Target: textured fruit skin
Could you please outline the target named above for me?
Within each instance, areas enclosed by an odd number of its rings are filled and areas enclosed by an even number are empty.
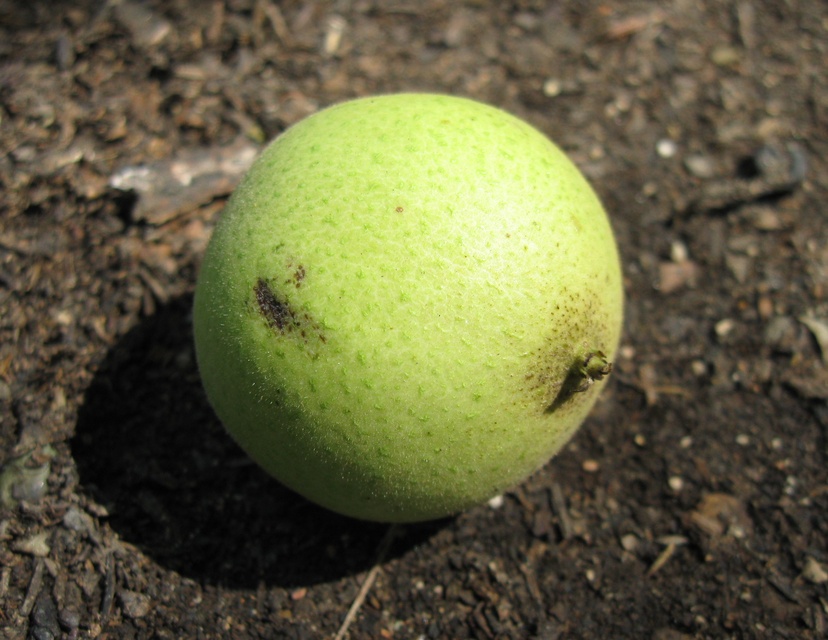
[[[194,334],[199,368],[209,400],[231,435],[267,471],[300,494],[332,510],[358,518],[390,522],[427,520],[459,512],[516,484],[544,464],[570,438],[586,416],[605,382],[577,385],[585,360],[600,350],[612,361],[621,331],[622,287],[618,254],[609,221],[591,187],[561,151],[530,125],[500,110],[466,99],[430,94],[399,94],[345,102],[314,114],[283,133],[262,154],[232,196],[214,232],[201,269],[194,302]]]

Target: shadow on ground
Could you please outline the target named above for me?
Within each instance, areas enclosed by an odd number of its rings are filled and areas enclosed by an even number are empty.
[[[83,489],[110,511],[109,524],[123,539],[137,546],[161,565],[202,582],[238,587],[310,585],[357,573],[371,566],[388,526],[344,518],[315,506],[260,471],[230,439],[209,407],[199,380],[192,347],[190,324],[191,296],[176,299],[139,324],[112,348],[87,391],[72,446]],[[391,556],[400,555],[438,531],[442,522],[405,527],[405,535],[392,546]]]

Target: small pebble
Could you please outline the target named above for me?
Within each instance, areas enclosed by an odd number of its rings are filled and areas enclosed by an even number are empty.
[[[791,353],[796,350],[797,338],[797,324],[795,320],[788,316],[775,316],[769,320],[765,328],[763,336],[765,343],[778,351],[785,353]]]
[[[704,376],[708,373],[708,369],[707,365],[704,361],[700,360],[694,360],[691,364],[691,369],[694,375],[698,377]]]
[[[37,149],[31,145],[21,145],[11,152],[12,157],[17,161],[21,163],[33,162],[37,157]]]
[[[88,533],[94,530],[94,523],[91,517],[76,506],[72,505],[64,514],[63,521],[64,526],[73,531],[80,533]]]
[[[732,66],[741,60],[741,53],[737,48],[726,45],[720,45],[713,49],[711,56],[713,63],[721,67]]]
[[[673,262],[661,262],[659,265],[659,274],[657,288],[660,292],[667,294],[672,293],[686,286],[694,287],[699,276],[699,270],[697,265],[691,261],[687,260],[679,263]]]
[[[166,39],[173,30],[172,24],[165,19],[158,13],[154,12],[135,0],[127,0],[114,3],[116,20],[131,33],[133,41],[143,47],[149,48],[158,46],[162,41]]]
[[[678,476],[673,476],[669,478],[668,483],[670,487],[673,491],[678,492],[682,490],[684,485],[683,479]]]
[[[744,434],[738,434],[736,437],[736,443],[740,445],[741,446],[746,446],[750,443],[750,439],[748,435]]]
[[[633,552],[639,545],[639,540],[637,536],[633,534],[627,534],[621,537],[621,544],[624,549],[629,552]]]
[[[586,459],[582,464],[582,469],[586,472],[590,473],[594,473],[598,471],[600,467],[598,462],[591,459]]]
[[[59,612],[59,624],[66,630],[71,631],[77,629],[80,623],[80,614],[75,608],[66,608]]]
[[[773,306],[773,302],[771,298],[767,296],[761,296],[757,302],[757,309],[760,317],[764,320],[768,320],[773,316],[774,310]]]
[[[659,187],[657,183],[652,181],[648,181],[643,184],[641,193],[643,197],[647,198],[651,197],[655,195],[659,192]]]
[[[135,619],[141,618],[145,616],[149,613],[151,606],[150,598],[146,595],[138,592],[127,590],[119,592],[119,597],[122,603],[124,615],[130,618]]]
[[[589,150],[589,158],[592,160],[598,160],[602,159],[606,156],[606,152],[603,146],[599,144],[594,144]]]
[[[673,140],[667,139],[662,139],[657,142],[656,149],[659,156],[666,159],[674,157],[678,149],[677,144]]]
[[[776,211],[768,207],[756,207],[750,213],[750,219],[754,227],[761,231],[776,231],[781,229],[785,226],[782,220]]]
[[[717,336],[721,337],[725,337],[732,332],[735,326],[735,322],[731,319],[725,319],[721,320],[716,324],[714,329]]]
[[[689,258],[689,253],[686,244],[680,241],[673,241],[671,244],[671,260],[676,263],[681,263],[686,262]]]
[[[792,143],[784,145],[768,143],[764,145],[754,153],[753,159],[757,169],[761,174],[769,178],[785,176],[785,183],[796,184],[804,180],[807,174],[808,159],[804,151],[799,145]]]
[[[683,437],[682,437],[679,443],[681,448],[686,449],[690,448],[693,444],[693,440],[691,436],[685,436]]]
[[[728,253],[725,258],[727,265],[737,282],[744,284],[749,280],[753,272],[753,261],[751,257],[743,255]]]
[[[48,591],[44,589],[39,594],[31,614],[32,625],[29,631],[29,638],[36,640],[54,640],[60,636],[60,629],[59,625],[57,607],[54,600]]]
[[[550,78],[545,81],[543,85],[543,92],[545,96],[549,97],[553,97],[557,96],[561,93],[562,89],[561,83],[558,79]]]
[[[7,507],[13,507],[22,501],[37,503],[44,497],[48,487],[48,479],[50,472],[50,460],[55,452],[50,448],[44,448],[43,453],[46,458],[45,463],[34,467],[30,466],[33,456],[33,451],[10,461],[3,466],[0,475],[0,502]]]
[[[527,31],[536,31],[539,27],[541,23],[541,19],[537,14],[527,11],[521,11],[515,15],[514,22],[517,26]]]
[[[684,163],[685,167],[690,174],[698,178],[706,179],[711,178],[715,175],[715,166],[709,157],[698,154],[685,157]]]
[[[501,494],[490,499],[488,502],[489,507],[493,509],[498,509],[502,507],[504,503],[504,498]]]
[[[784,493],[789,496],[793,496],[796,492],[797,485],[798,483],[796,477],[792,476],[787,476],[785,482]]]

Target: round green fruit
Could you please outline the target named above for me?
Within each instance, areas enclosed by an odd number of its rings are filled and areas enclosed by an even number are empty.
[[[194,328],[198,364],[209,400],[231,435],[267,471],[293,490],[332,510],[359,518],[381,521],[417,521],[445,516],[479,503],[520,482],[554,455],[581,424],[597,397],[618,344],[622,313],[622,284],[616,244],[603,207],[582,175],[557,147],[530,125],[500,110],[467,99],[431,94],[400,94],[354,100],[320,111],[287,130],[263,152],[232,196],[216,228],[205,257],[195,293]]]

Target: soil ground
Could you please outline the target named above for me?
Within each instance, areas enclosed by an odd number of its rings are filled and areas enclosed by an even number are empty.
[[[348,638],[817,638],[828,630],[828,166],[828,5],[820,0],[469,2],[210,0],[137,2],[0,0],[0,453],[0,637],[15,638],[332,638],[341,630]],[[308,113],[351,96],[425,89],[477,98],[522,116],[556,140],[592,180],[612,218],[622,253],[627,301],[626,329],[611,384],[581,431],[548,466],[502,499],[442,522],[392,528],[335,516],[300,499],[258,470],[224,433],[202,394],[191,345],[190,307],[199,258],[241,163],[262,144]],[[347,625],[346,616],[367,579],[367,592]],[[173,180],[183,172],[196,176],[187,187]]]

